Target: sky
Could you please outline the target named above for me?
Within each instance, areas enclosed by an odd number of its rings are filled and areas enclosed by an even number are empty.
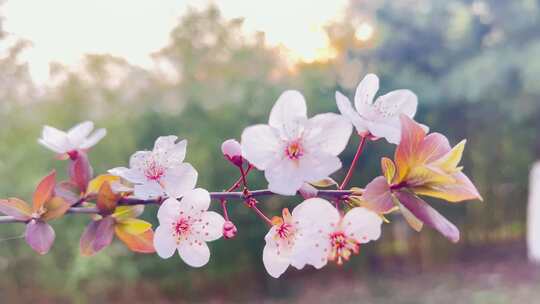
[[[248,34],[258,31],[264,31],[269,44],[285,46],[290,60],[313,61],[322,56],[328,56],[327,41],[323,28],[328,22],[342,18],[349,0],[273,0],[269,1],[237,0],[91,0],[8,0],[4,5],[5,29],[10,35],[31,41],[33,45],[24,53],[23,60],[28,61],[31,74],[37,84],[47,83],[50,62],[57,62],[70,66],[77,66],[84,54],[91,53],[109,54],[122,57],[133,64],[152,69],[153,63],[149,55],[167,44],[170,30],[177,24],[179,17],[186,12],[188,7],[203,8],[212,3],[216,4],[226,18],[244,17],[244,31]],[[369,34],[369,28],[363,31]]]

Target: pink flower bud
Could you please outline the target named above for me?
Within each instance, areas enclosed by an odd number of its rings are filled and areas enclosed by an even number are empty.
[[[222,143],[221,150],[225,157],[236,166],[242,166],[242,162],[243,162],[241,146],[239,142],[233,139],[228,139]]]
[[[226,221],[223,226],[223,235],[225,239],[231,239],[235,237],[237,233],[237,229],[235,225],[230,221]]]

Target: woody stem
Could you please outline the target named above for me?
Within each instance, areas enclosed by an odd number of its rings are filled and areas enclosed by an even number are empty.
[[[244,201],[249,198],[261,197],[275,195],[277,195],[271,191],[266,189],[250,191],[248,196],[243,192],[210,192],[211,199],[221,202],[221,200],[237,200]],[[118,200],[118,205],[122,206],[139,205],[158,205],[167,198],[143,200],[131,197],[125,197]],[[329,199],[337,199],[351,194],[353,192],[346,190],[319,190],[317,194],[318,197]],[[99,210],[95,207],[72,207],[66,212],[73,214],[98,214]],[[10,216],[0,216],[0,224],[4,223],[27,222],[29,220],[20,220]]]

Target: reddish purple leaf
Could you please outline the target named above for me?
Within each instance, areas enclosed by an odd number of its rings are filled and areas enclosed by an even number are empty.
[[[455,243],[459,241],[460,237],[460,233],[457,227],[449,221],[424,201],[415,195],[407,191],[397,191],[395,194],[398,199],[404,207],[405,207],[420,220],[427,225],[437,230],[447,238]]]
[[[89,162],[88,158],[86,154],[81,152],[78,155],[76,159],[71,161],[68,169],[68,173],[72,182],[78,186],[81,192],[85,192],[89,182],[91,179],[93,174],[93,170]]]
[[[69,181],[64,181],[59,183],[58,183],[55,188],[55,195],[61,197],[70,205],[72,205],[78,202],[80,197],[80,192],[79,187],[75,184]]]
[[[14,217],[15,219],[25,221],[31,218],[32,211],[30,206],[25,202],[17,198],[12,198],[5,200],[0,200],[0,213],[2,213]]]
[[[30,246],[33,250],[43,255],[47,253],[50,249],[55,239],[55,233],[52,227],[48,224],[42,221],[38,220],[31,220],[26,227],[25,237],[26,241]]]
[[[364,192],[362,196],[362,200],[364,201],[364,206],[378,213],[383,214],[390,212],[395,206],[393,200],[391,191],[386,178],[382,176],[379,176],[369,183],[366,187]]]
[[[100,251],[109,245],[112,241],[114,234],[115,219],[111,217],[106,217],[97,221],[91,222],[86,228],[80,240],[80,246],[81,254],[85,256],[91,256]]]
[[[56,173],[54,170],[42,179],[36,188],[33,197],[33,211],[38,211],[43,205],[47,201],[53,196],[55,186],[56,182]]]

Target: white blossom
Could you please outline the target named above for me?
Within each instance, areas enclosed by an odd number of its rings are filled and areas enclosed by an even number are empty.
[[[320,114],[308,119],[306,105],[304,98],[298,91],[286,91],[281,95],[272,109],[270,115],[268,125],[260,124],[246,128],[243,132],[241,142],[243,157],[260,170],[264,170],[271,191],[284,195],[293,195],[302,187],[303,183],[317,181],[327,177],[341,168],[341,162],[337,156],[344,150],[352,132],[352,127],[350,123],[339,115],[334,113]]]
[[[374,100],[375,95],[379,88],[379,78],[373,74],[367,74],[357,87],[354,100],[355,108],[353,108],[349,99],[340,92],[336,92],[336,99],[337,105],[341,113],[350,120],[355,127],[358,133],[363,136],[371,136],[377,138],[385,138],[389,143],[398,144],[400,140],[401,130],[401,126],[399,116],[403,114],[413,119],[417,109],[417,97],[412,91],[403,89],[392,91]]]
[[[50,126],[43,126],[42,135],[38,140],[39,143],[47,148],[60,155],[63,155],[79,151],[83,151],[87,150],[99,142],[106,134],[106,129],[99,129],[92,133],[94,127],[94,123],[90,121],[85,121],[77,125],[65,132]]]
[[[223,217],[217,213],[212,211],[208,211],[210,203],[210,194],[204,189],[197,188],[186,193],[183,198],[179,201],[173,198],[167,199],[159,208],[157,217],[159,221],[159,225],[155,231],[154,238],[154,246],[158,255],[165,259],[169,258],[178,250],[179,255],[184,262],[193,267],[202,267],[209,261],[210,255],[210,251],[206,242],[217,240],[222,236],[225,221]]]
[[[109,173],[121,177],[134,184],[134,196],[143,199],[148,199],[166,196],[177,198],[195,187],[198,175],[196,170],[189,163],[183,163],[186,153],[187,141],[183,140],[177,143],[177,136],[164,136],[158,138],[155,143],[153,151],[139,151],[132,155],[129,162],[130,168],[120,167],[109,170]]]

